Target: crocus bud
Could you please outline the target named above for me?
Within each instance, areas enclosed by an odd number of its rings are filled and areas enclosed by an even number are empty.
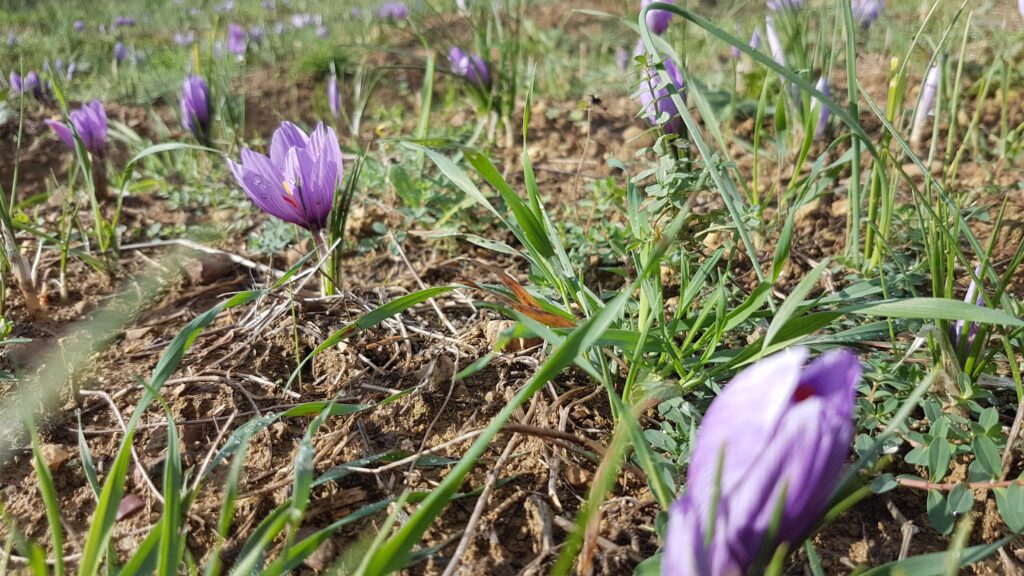
[[[237,24],[229,24],[228,28],[227,45],[228,52],[238,55],[244,55],[246,50],[246,34],[243,28]]]
[[[787,66],[784,47],[775,27],[773,16],[767,16],[765,25],[767,41],[772,58],[781,66]]]
[[[863,29],[868,29],[875,20],[880,16],[884,9],[885,4],[884,0],[852,0],[851,8],[854,21],[859,22]]]
[[[465,79],[475,86],[482,87],[490,84],[490,76],[488,67],[479,54],[470,54],[465,52],[460,48],[456,46],[452,46],[449,51],[448,57],[453,73]]]
[[[663,35],[667,30],[673,13],[662,10],[652,10],[647,13],[646,18],[647,25],[651,32],[657,35]],[[645,7],[657,1],[662,1],[670,4],[674,3],[674,0],[641,0],[641,8]]]
[[[950,339],[955,348],[958,352],[970,350],[979,331],[979,324],[972,322],[969,324],[962,320],[958,320],[954,325]],[[967,291],[964,301],[968,303],[974,301],[975,305],[979,307],[984,307],[984,297],[978,289],[977,282],[972,278]],[[981,264],[975,268],[975,276],[981,279],[982,269]]]
[[[327,80],[327,97],[330,110],[333,117],[336,123],[339,122],[341,110],[341,98],[338,88],[337,77],[332,63],[330,75],[329,73]]]
[[[290,122],[284,122],[272,137],[269,157],[246,148],[241,151],[241,164],[229,160],[229,165],[238,183],[257,206],[265,212],[283,220],[303,227],[315,233],[323,229],[333,204],[334,192],[341,184],[343,172],[341,151],[334,129],[321,124],[309,135]]]
[[[202,77],[195,75],[190,75],[185,78],[182,91],[180,106],[183,126],[191,132],[197,140],[204,144],[209,144],[209,132],[212,116],[209,89]]]
[[[641,114],[654,126],[660,126],[666,133],[677,134],[682,134],[685,126],[675,102],[672,98],[667,84],[665,84],[659,72],[653,67],[648,67],[644,73],[639,88],[638,96],[641,107]],[[685,83],[681,73],[674,61],[667,57],[663,63],[664,67],[680,97],[684,98]],[[642,52],[642,44],[636,48]],[[664,120],[667,115],[668,121]]]
[[[812,103],[811,109],[812,113],[820,111],[814,135],[815,140],[820,140],[825,136],[828,123],[831,113],[830,107],[822,106],[823,103],[816,97],[814,97]],[[823,74],[817,81],[815,88],[826,96],[831,96],[827,80]]]
[[[915,146],[920,144],[927,126],[929,117],[932,115],[932,110],[941,80],[941,68],[937,65],[931,68],[926,76],[918,106],[915,112],[911,134],[910,143]]]
[[[767,0],[766,4],[768,9],[772,11],[795,10],[802,8],[804,4],[803,0]]]
[[[855,356],[846,350],[831,351],[805,366],[808,350],[795,348],[764,359],[739,373],[712,402],[696,434],[687,475],[687,493],[670,507],[662,568],[663,576],[747,575],[760,555],[771,554],[780,543],[797,546],[825,511],[848,456],[854,428],[852,418],[856,387],[862,370]]]

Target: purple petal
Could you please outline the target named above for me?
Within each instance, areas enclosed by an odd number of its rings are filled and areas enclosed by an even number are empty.
[[[56,121],[47,119],[45,122],[67,146],[74,150],[75,146],[75,143],[73,134],[70,128],[63,123]]]
[[[304,148],[308,145],[309,139],[305,132],[294,124],[286,121],[275,131],[272,137],[270,153],[270,160],[275,167],[283,168],[287,158],[288,150],[293,147]]]

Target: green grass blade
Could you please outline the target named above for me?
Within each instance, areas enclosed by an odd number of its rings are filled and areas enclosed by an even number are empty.
[[[63,549],[63,529],[61,521],[59,504],[56,491],[50,470],[42,454],[40,438],[34,422],[29,422],[34,467],[39,481],[39,490],[43,501],[52,541],[52,547],[54,552],[53,575],[58,576],[63,576],[65,569]]]

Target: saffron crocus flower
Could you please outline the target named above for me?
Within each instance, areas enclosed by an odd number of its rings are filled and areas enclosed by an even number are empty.
[[[23,92],[24,83],[21,75],[14,71],[12,71],[9,76],[9,84],[11,93],[19,95]]]
[[[241,152],[241,164],[228,160],[230,167],[237,181],[256,205],[265,212],[283,220],[303,227],[316,234],[324,228],[333,203],[334,194],[341,182],[343,171],[341,152],[334,129],[320,123],[309,136],[291,122],[284,122],[275,132],[272,138],[269,157],[246,148]]]
[[[470,54],[465,52],[457,46],[452,46],[449,51],[448,57],[453,73],[465,79],[475,86],[482,87],[490,84],[490,76],[488,67],[479,54]]]
[[[885,4],[884,0],[852,0],[852,14],[855,21],[859,22],[863,29],[868,29],[875,20],[880,16],[884,9]]]
[[[644,74],[639,90],[638,96],[641,106],[641,114],[654,126],[660,125],[666,133],[682,134],[684,127],[684,122],[679,115],[679,111],[670,93],[659,72],[654,67],[649,67]],[[685,83],[681,73],[674,61],[670,58],[666,58],[663,63],[664,67],[680,97],[684,98]],[[643,53],[643,44],[638,44],[636,52]],[[667,115],[670,119],[662,123],[663,118]]]
[[[332,64],[330,73],[327,79],[327,97],[330,110],[336,124],[339,120],[341,111],[341,97],[338,89],[337,78],[333,64]]]
[[[228,28],[227,43],[227,48],[229,52],[238,55],[244,55],[246,48],[246,34],[243,28],[237,24],[229,24]]]
[[[73,29],[77,32],[83,32],[86,26],[85,22],[82,20],[76,20],[73,24]]]
[[[830,108],[821,104],[823,104],[816,96],[813,100],[811,108],[812,114],[820,110],[814,136],[816,140],[822,139],[825,135],[831,112]],[[831,96],[827,79],[823,74],[817,81],[815,88],[826,96]]]
[[[392,1],[382,3],[378,8],[377,12],[378,18],[394,21],[405,20],[408,16],[408,7],[404,2]]]
[[[927,126],[929,117],[932,115],[932,109],[941,81],[941,68],[937,65],[931,68],[926,76],[919,102],[914,116],[914,120],[911,133],[910,143],[915,146],[920,144]]]
[[[673,13],[663,10],[652,10],[647,13],[646,18],[646,22],[648,27],[651,32],[657,35],[663,35],[667,30]],[[668,3],[674,3],[673,0],[641,0],[641,9],[657,1],[662,1]]]
[[[78,134],[86,150],[92,154],[101,157],[105,155],[107,139],[107,119],[103,105],[99,100],[94,100],[69,114],[71,125]],[[53,120],[46,120],[47,125],[53,130],[68,147],[75,149],[75,144],[73,133],[69,125]]]
[[[203,144],[208,144],[211,117],[209,89],[203,78],[197,75],[186,76],[183,86],[180,105],[183,126],[187,129]]]
[[[94,100],[69,114],[70,126],[61,122],[46,119],[47,124],[70,149],[75,150],[74,131],[78,134],[86,151],[93,156],[94,160],[91,165],[95,195],[98,200],[104,200],[107,196],[107,182],[104,158],[106,154],[107,134],[107,118],[102,103],[98,100]]]
[[[770,555],[780,543],[797,546],[825,511],[848,456],[854,428],[852,418],[856,387],[862,371],[856,357],[845,349],[828,353],[805,366],[809,351],[803,348],[794,348],[765,359],[739,373],[712,403],[698,430],[690,459],[686,494],[670,507],[662,575],[739,575],[748,573],[762,551]],[[771,527],[778,526],[773,539],[766,542]]]
[[[128,58],[129,52],[127,47],[121,42],[117,42],[114,47],[114,58],[117,63],[121,63]]]

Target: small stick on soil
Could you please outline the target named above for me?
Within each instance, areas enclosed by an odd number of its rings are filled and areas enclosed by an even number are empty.
[[[1003,454],[1001,467],[1002,473],[1001,479],[1005,479],[1006,475],[1008,474],[1013,461],[1014,446],[1021,432],[1022,422],[1024,418],[1024,402],[1020,402],[1014,420],[1007,438],[1006,449]]]
[[[156,499],[163,505],[165,500],[162,495],[153,483],[141,461],[133,444],[130,451],[138,474],[145,482]],[[112,398],[105,391],[96,391],[81,389],[79,393],[86,396],[96,396],[104,399],[111,408],[123,432],[127,435],[127,428],[123,418]]]
[[[477,527],[506,462],[520,442],[522,436],[514,434],[501,454],[488,476],[482,492],[475,505],[470,518],[466,525],[463,535],[453,555],[442,576],[452,576],[458,567],[474,536]],[[536,410],[540,396],[534,396],[529,409],[520,422],[526,425],[532,419]]]
[[[427,289],[427,287],[422,280],[406,256],[404,251],[392,232],[388,229],[388,235],[402,260],[412,275],[421,291]],[[438,317],[445,326],[455,337],[459,337],[459,333],[451,323],[442,311],[433,297],[427,300],[434,309]]]
[[[185,238],[179,238],[122,245],[119,249],[123,251],[132,250],[139,250],[163,247],[173,245],[181,246],[205,253],[223,255],[230,259],[232,262],[248,268],[256,270],[269,275],[275,278],[279,278],[284,275],[283,271],[277,270],[269,266],[255,262],[230,252],[206,246]]]

